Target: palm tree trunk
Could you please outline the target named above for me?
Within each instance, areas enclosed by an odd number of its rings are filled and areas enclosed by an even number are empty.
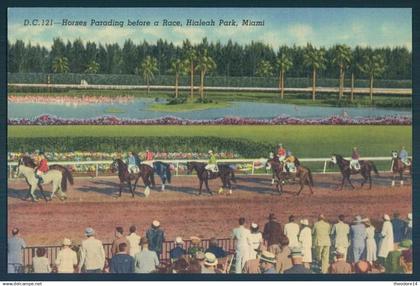
[[[149,80],[148,77],[146,81],[147,83],[147,94],[149,97],[150,89]]]
[[[281,98],[283,98],[282,95],[282,71],[280,71],[279,80],[279,90]]]
[[[314,67],[313,71],[312,80],[312,100],[315,101],[316,91],[316,70]]]
[[[204,70],[201,71],[200,86],[200,95],[203,102],[204,99]]]
[[[190,77],[190,81],[191,87],[190,91],[191,101],[193,100],[194,86],[194,65],[191,61],[190,72],[191,72]]]
[[[354,73],[352,73],[351,78],[351,102],[353,102],[354,98]]]
[[[176,74],[175,89],[175,98],[178,98],[178,87],[179,83],[178,85],[179,79],[179,74]]]
[[[342,96],[341,91],[342,93],[341,89],[342,83],[342,69],[340,65],[339,74],[339,98],[338,96],[339,100],[340,100]]]
[[[281,85],[281,98],[283,101],[284,97],[284,86],[285,74],[286,73],[282,72]]]
[[[373,101],[373,75],[371,75],[370,80],[370,98],[372,104]]]

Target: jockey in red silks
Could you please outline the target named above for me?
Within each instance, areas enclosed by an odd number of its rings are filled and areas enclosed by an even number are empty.
[[[37,177],[39,181],[39,185],[43,183],[43,180],[41,176],[49,170],[48,163],[44,153],[43,152],[39,152],[39,159],[40,159],[38,167],[35,170],[36,177]]]
[[[283,146],[281,142],[278,146],[279,146],[278,150],[277,155],[280,161],[283,161],[286,157],[286,150],[287,149],[283,148]]]
[[[154,154],[150,149],[146,149],[145,160],[143,163],[149,165],[149,166],[153,167]]]

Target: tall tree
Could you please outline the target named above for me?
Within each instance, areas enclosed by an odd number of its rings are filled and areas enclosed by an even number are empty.
[[[261,60],[257,66],[256,75],[260,77],[269,77],[273,76],[273,67],[269,61],[265,60]]]
[[[171,62],[171,66],[169,70],[168,69],[169,73],[176,75],[175,76],[175,98],[178,98],[179,93],[178,88],[179,90],[179,79],[180,75],[183,75],[187,73],[188,67],[188,63],[186,60],[176,59]]]
[[[150,92],[150,81],[153,80],[155,73],[158,72],[157,62],[156,58],[151,57],[147,56],[141,64],[140,66],[140,70],[146,83],[147,87],[147,92],[148,96]]]
[[[380,75],[385,71],[385,67],[384,60],[382,56],[378,54],[373,54],[369,55],[366,55],[364,58],[363,63],[358,66],[360,70],[360,71],[369,76],[370,87],[369,89],[370,99],[372,103],[373,101],[373,89],[374,77],[376,77]]]
[[[86,67],[85,72],[87,74],[94,74],[98,73],[99,69],[100,69],[100,65],[95,61],[91,61],[91,63],[90,61]]]
[[[310,44],[308,42],[304,55],[304,65],[312,70],[312,100],[315,101],[316,93],[316,79],[317,71],[319,70],[323,70],[325,67],[325,56],[324,58],[325,51],[321,49],[317,49]]]
[[[337,65],[339,69],[339,99],[341,99],[343,95],[344,91],[344,83],[345,71],[349,64],[350,64],[351,58],[351,50],[349,46],[343,45],[337,45],[334,47],[334,51],[333,60],[332,59],[333,64]]]
[[[61,57],[57,57],[53,62],[52,68],[53,72],[58,73],[68,73],[69,71],[69,65],[67,57],[63,57],[65,56]]]
[[[283,48],[279,50],[278,57],[276,62],[279,72],[279,87],[281,99],[284,99],[284,91],[285,73],[291,68],[293,64],[290,57],[287,53],[287,49]]]
[[[195,63],[197,60],[197,54],[196,50],[192,47],[188,40],[187,39],[184,43],[184,45],[186,48],[186,57],[188,61],[190,76],[190,100],[192,101],[194,97],[194,79]]]
[[[200,96],[203,101],[204,97],[204,79],[207,72],[212,70],[216,68],[216,64],[213,59],[209,56],[207,51],[206,49],[197,57],[197,61],[196,68],[200,73]]]

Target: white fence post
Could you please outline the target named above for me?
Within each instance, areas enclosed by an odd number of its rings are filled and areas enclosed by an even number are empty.
[[[327,161],[326,159],[324,162],[323,173],[325,174],[326,173]]]
[[[95,174],[96,176],[94,177],[98,177],[99,173],[99,163],[96,163],[95,168]]]
[[[255,166],[255,162],[253,159],[252,164],[252,169],[251,174],[254,175]]]

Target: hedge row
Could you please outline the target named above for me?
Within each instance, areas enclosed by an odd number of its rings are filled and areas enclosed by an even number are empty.
[[[10,137],[8,140],[8,150],[11,152],[31,152],[35,150],[42,150],[48,152],[71,152],[76,151],[99,152],[121,152],[134,151],[138,152],[143,151],[147,148],[150,148],[156,152],[180,152],[185,153],[206,152],[211,149],[216,152],[231,152],[243,158],[259,158],[274,148],[268,144],[254,142],[246,139],[233,139],[214,137],[63,137],[31,138],[16,138]]]

